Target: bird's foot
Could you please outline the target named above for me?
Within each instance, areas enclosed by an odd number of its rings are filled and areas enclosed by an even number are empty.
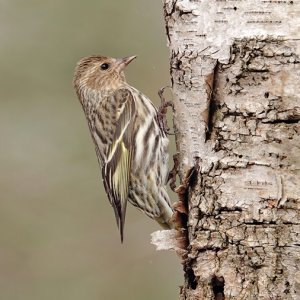
[[[172,101],[166,101],[165,97],[164,96],[164,91],[167,87],[170,88],[169,86],[164,86],[166,87],[162,87],[158,92],[161,102],[161,106],[159,108],[158,113],[158,117],[160,125],[162,129],[166,134],[170,135],[174,135],[174,133],[172,133],[171,134],[170,129],[167,123],[167,117],[166,119],[167,111],[168,107],[172,107],[173,112],[174,110],[174,106]]]

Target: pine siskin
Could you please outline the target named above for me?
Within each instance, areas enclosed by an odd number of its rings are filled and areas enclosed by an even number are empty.
[[[123,70],[136,56],[132,56],[119,59],[95,55],[81,59],[77,65],[74,77],[74,86],[86,116],[100,166],[102,170],[102,176],[105,189],[110,202],[114,210],[122,241],[123,241],[123,234],[127,200],[165,228],[173,227],[171,220],[173,212],[165,186],[167,180],[168,166],[168,139],[161,125],[157,111],[149,99],[139,91],[126,82]]]

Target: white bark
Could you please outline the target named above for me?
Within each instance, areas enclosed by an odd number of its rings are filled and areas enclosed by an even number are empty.
[[[177,147],[180,154],[180,174],[181,180],[198,158],[201,163],[196,185],[189,188],[189,219],[188,226],[189,238],[188,257],[184,262],[185,282],[181,292],[181,299],[300,299],[300,230],[299,167],[300,73],[300,1],[198,0],[165,0],[164,6],[166,25],[171,57],[171,75],[175,110],[174,117]]]

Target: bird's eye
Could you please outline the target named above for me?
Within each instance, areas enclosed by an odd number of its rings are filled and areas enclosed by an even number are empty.
[[[100,67],[101,69],[102,70],[107,70],[109,68],[109,64],[107,63],[103,63],[103,65],[102,63]]]

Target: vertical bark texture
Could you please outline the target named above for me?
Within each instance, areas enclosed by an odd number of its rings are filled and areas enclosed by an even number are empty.
[[[181,291],[181,299],[300,299],[300,238],[299,195],[300,185],[299,172],[300,69],[300,8],[299,1],[187,0],[164,0],[164,8],[167,34],[169,42],[171,62],[171,75],[175,110],[174,119],[177,146],[180,159],[180,174],[181,180],[197,159],[200,163],[196,183],[190,186],[188,195],[189,207],[189,218],[188,227],[189,237],[188,258],[184,261],[185,281]]]

